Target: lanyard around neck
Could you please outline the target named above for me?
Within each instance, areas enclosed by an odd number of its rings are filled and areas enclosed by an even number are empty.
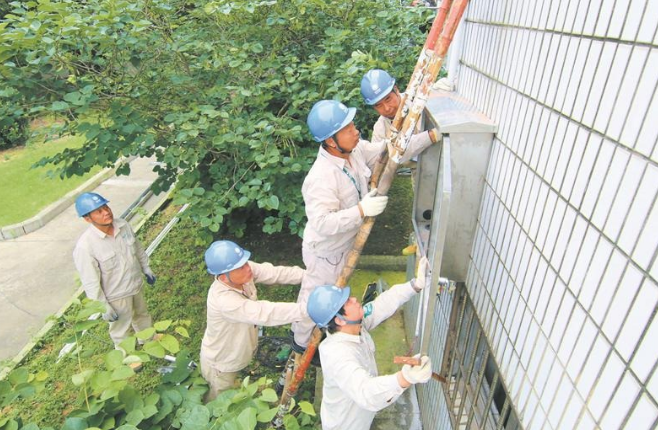
[[[358,194],[359,200],[361,200],[361,191],[360,187],[357,183],[354,177],[349,173],[345,167],[343,167],[342,170],[345,175],[350,179],[354,186]]]

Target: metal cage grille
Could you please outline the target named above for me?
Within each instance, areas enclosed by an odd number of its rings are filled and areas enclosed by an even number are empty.
[[[441,373],[447,377],[447,382],[443,384],[444,394],[448,404],[453,429],[467,429],[471,430],[490,429],[516,430],[520,427],[506,388],[502,382],[498,367],[492,356],[490,347],[472,303],[463,285],[456,292],[450,331]]]

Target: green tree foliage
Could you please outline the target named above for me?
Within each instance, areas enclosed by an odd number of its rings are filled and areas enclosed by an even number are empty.
[[[0,0],[0,18],[1,20],[3,16],[11,10],[11,8],[8,0]]]
[[[303,179],[315,157],[318,148],[309,135],[304,120],[313,103],[327,97],[362,107],[359,92],[360,77],[368,69],[380,66],[405,79],[410,74],[425,36],[420,29],[432,17],[426,9],[400,8],[397,0],[265,0],[261,1],[141,0],[41,0],[11,3],[12,9],[0,27],[0,104],[7,106],[5,116],[53,114],[66,118],[66,132],[85,136],[87,142],[82,149],[68,150],[41,163],[56,162],[61,176],[81,175],[97,164],[107,166],[128,155],[155,156],[159,159],[157,189],[164,189],[178,180],[177,203],[192,203],[189,216],[214,233],[224,226],[240,236],[251,214],[265,218],[264,231],[301,232],[304,214],[300,188]],[[362,109],[356,122],[367,137],[375,118],[373,109]]]

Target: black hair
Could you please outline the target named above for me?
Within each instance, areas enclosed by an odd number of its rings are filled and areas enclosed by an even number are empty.
[[[332,317],[331,321],[327,324],[326,329],[328,333],[332,334],[338,331],[339,326],[335,321],[335,317]],[[345,315],[345,311],[344,306],[336,313],[344,316]]]
[[[336,134],[333,134],[326,139],[332,138],[336,144],[336,147],[334,147],[338,152],[342,154],[349,153],[343,149],[340,145]],[[329,146],[326,144],[326,140],[322,141],[321,145],[324,149],[328,151]]]

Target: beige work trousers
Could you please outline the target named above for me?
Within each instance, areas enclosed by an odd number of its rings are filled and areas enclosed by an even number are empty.
[[[222,392],[235,387],[238,372],[222,372],[216,369],[206,360],[201,360],[200,364],[201,366],[201,373],[204,378],[209,384],[209,390],[205,396],[205,403],[209,402],[213,400]]]
[[[338,278],[345,264],[349,249],[341,252],[319,255],[303,247],[302,251],[303,261],[306,267],[297,301],[297,303],[306,303],[310,294],[316,287],[324,285],[334,285]],[[315,324],[310,318],[306,318],[305,320],[293,323],[291,327],[294,334],[294,339],[296,344],[306,348],[308,344]]]
[[[148,312],[142,289],[138,294],[109,302],[119,317],[117,321],[109,323],[109,334],[116,347],[129,336],[131,327],[136,333],[152,326],[152,320]]]

